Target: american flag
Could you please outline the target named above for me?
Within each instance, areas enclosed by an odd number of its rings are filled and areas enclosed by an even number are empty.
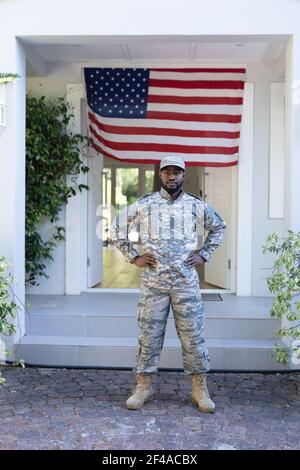
[[[210,166],[229,166],[236,165],[238,161],[239,142],[245,75],[245,68],[239,68],[155,69],[135,68],[84,68],[88,110],[89,135],[96,150],[106,156],[127,162],[158,163],[165,156],[179,156],[184,159],[187,165]]]

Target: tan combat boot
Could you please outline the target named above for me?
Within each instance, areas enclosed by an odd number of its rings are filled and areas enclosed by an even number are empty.
[[[206,384],[206,373],[198,374],[194,373],[192,376],[192,402],[197,405],[199,410],[203,412],[213,412],[215,409],[215,403],[211,400]]]
[[[133,394],[127,399],[126,404],[127,409],[133,410],[137,409],[142,408],[145,402],[150,398],[153,393],[153,389],[152,389],[150,376],[146,374],[142,373],[136,373],[136,379],[137,383],[134,390]]]

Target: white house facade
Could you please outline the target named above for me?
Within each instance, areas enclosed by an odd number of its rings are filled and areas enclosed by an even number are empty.
[[[288,229],[300,231],[300,186],[298,182],[300,169],[300,3],[292,0],[270,0],[239,2],[235,0],[189,1],[184,5],[179,1],[152,2],[119,0],[104,2],[89,0],[79,6],[70,1],[45,3],[32,0],[23,3],[13,0],[1,3],[0,72],[18,73],[20,78],[1,87],[0,95],[5,115],[0,126],[0,253],[13,263],[13,272],[17,280],[15,291],[22,307],[20,311],[17,331],[13,343],[21,342],[18,354],[33,364],[92,366],[130,366],[135,345],[134,303],[137,299],[138,288],[94,288],[94,281],[105,269],[102,260],[93,265],[94,253],[103,246],[95,236],[97,190],[102,193],[102,174],[108,163],[102,156],[94,152],[89,174],[81,176],[81,182],[89,185],[93,191],[78,193],[61,212],[61,224],[66,230],[66,241],[58,244],[54,253],[54,262],[47,266],[48,280],[42,278],[38,286],[25,289],[25,95],[55,97],[64,95],[74,108],[73,130],[84,133],[86,129],[83,67],[198,67],[204,64],[246,67],[246,74],[239,160],[238,165],[223,173],[211,171],[203,173],[207,187],[223,187],[230,204],[230,238],[228,244],[227,280],[223,287],[223,303],[207,302],[207,327],[214,369],[248,369],[263,370],[281,368],[268,358],[277,324],[265,316],[272,301],[265,282],[273,259],[261,252],[267,236],[274,231],[282,237]],[[162,364],[166,367],[178,367],[180,362],[178,344],[171,325]],[[33,304],[31,323],[26,318],[26,302]],[[145,189],[145,168],[139,181],[140,188]],[[109,329],[120,332],[111,341]],[[49,227],[46,223],[40,233],[49,233]],[[109,167],[114,176],[116,166],[115,161]],[[186,184],[193,188],[192,174]],[[212,200],[218,202],[217,195],[211,193]],[[213,279],[213,272],[206,279]]]

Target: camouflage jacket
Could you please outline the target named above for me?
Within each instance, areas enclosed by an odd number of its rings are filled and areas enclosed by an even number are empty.
[[[139,234],[139,241],[144,251],[153,253],[157,261],[157,268],[146,267],[143,271],[142,280],[147,286],[156,286],[160,288],[176,288],[199,287],[199,280],[196,268],[191,268],[186,265],[186,261],[190,253],[196,251],[207,261],[211,262],[211,255],[223,241],[223,233],[227,225],[216,211],[199,197],[182,191],[174,201],[162,187],[159,192],[154,192],[141,197],[134,203],[122,209],[119,215],[114,220],[110,228],[110,239],[122,253],[128,262],[133,262],[135,258],[141,254],[137,251],[129,237],[130,232],[135,229]],[[209,232],[204,242],[204,229]]]

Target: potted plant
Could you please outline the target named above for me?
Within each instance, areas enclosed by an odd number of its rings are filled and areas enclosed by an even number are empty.
[[[274,352],[275,357],[278,363],[284,364],[288,364],[289,360],[295,365],[300,363],[300,260],[300,232],[296,233],[288,229],[288,233],[286,237],[280,237],[274,233],[270,234],[267,238],[266,243],[263,247],[263,254],[268,252],[278,255],[272,268],[272,273],[267,279],[267,284],[269,289],[274,295],[274,300],[270,312],[271,316],[281,320],[281,327],[276,334],[282,338],[281,345],[276,341]]]

